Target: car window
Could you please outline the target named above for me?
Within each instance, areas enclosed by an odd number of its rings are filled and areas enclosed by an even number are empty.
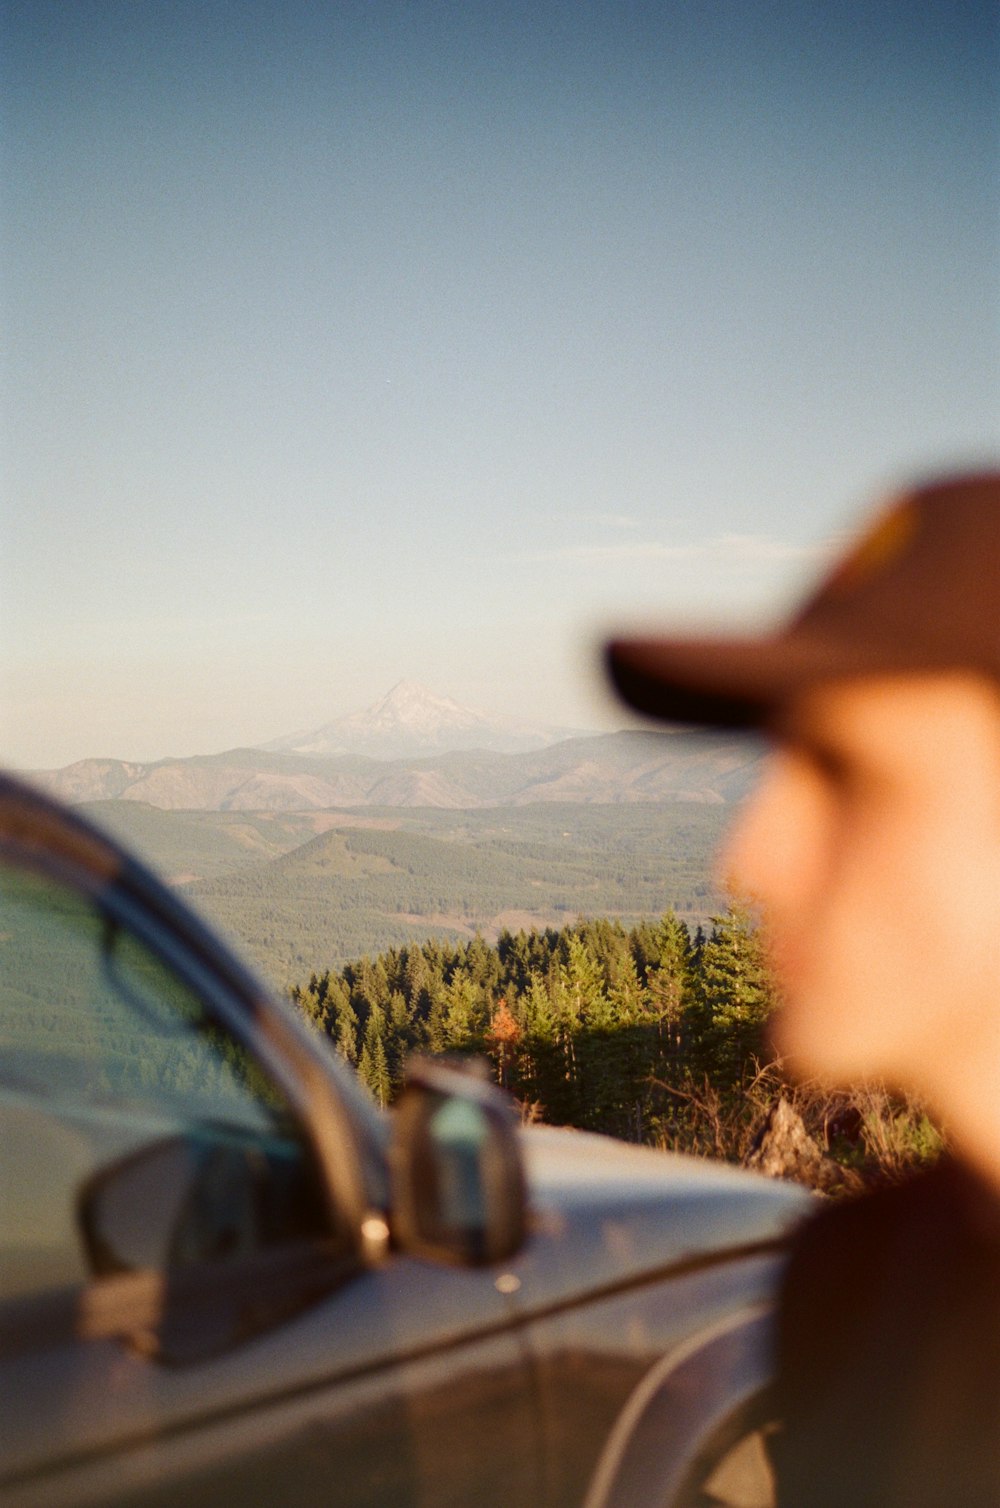
[[[253,1129],[269,1129],[277,1103],[264,1080],[254,1079],[245,1054],[219,1034],[195,993],[114,918],[91,899],[43,875],[1,871],[2,930],[0,934],[0,1028],[5,1083],[69,1106],[146,1108],[179,1115],[221,1115]]]
[[[326,1202],[307,1142],[281,1094],[248,1052],[216,1023],[197,992],[100,901],[46,874],[19,868],[0,869],[0,1299],[137,1271],[191,1272],[332,1235]]]

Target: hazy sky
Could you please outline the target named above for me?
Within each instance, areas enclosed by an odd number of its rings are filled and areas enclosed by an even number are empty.
[[[997,12],[991,0],[661,0],[657,3],[244,0],[5,0],[1,21],[3,496],[0,524],[0,760],[37,767],[95,754],[145,759],[263,741],[369,702],[405,675],[483,709],[596,726],[595,644],[621,622],[743,616],[787,600],[870,497],[902,479],[995,456],[998,436]]]

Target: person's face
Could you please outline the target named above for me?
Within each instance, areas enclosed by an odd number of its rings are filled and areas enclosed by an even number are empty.
[[[879,1077],[940,1099],[939,1091],[986,1055],[1000,1061],[1000,699],[986,679],[957,673],[869,678],[832,683],[801,698],[787,712],[761,786],[745,808],[722,855],[722,873],[732,889],[761,905],[767,942],[783,1004],[774,1022],[774,1044],[797,1071],[843,1082]]]

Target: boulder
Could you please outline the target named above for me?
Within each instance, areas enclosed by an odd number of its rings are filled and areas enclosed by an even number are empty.
[[[771,1177],[797,1182],[822,1193],[839,1193],[859,1191],[864,1181],[853,1170],[845,1168],[819,1150],[809,1135],[801,1117],[787,1098],[781,1097],[771,1108],[744,1161],[744,1166]]]

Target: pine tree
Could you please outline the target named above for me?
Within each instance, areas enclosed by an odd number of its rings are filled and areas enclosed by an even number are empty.
[[[657,1070],[661,1076],[673,1077],[685,1065],[688,1051],[689,1017],[692,1001],[692,945],[687,926],[671,911],[666,913],[648,938],[647,964],[648,1010],[657,1023],[660,1063]]]
[[[478,931],[467,946],[463,963],[463,969],[475,984],[488,992],[492,992],[500,983],[500,962],[497,952],[487,944]]]
[[[349,991],[342,980],[333,980],[328,991],[328,1003],[330,1010],[328,1029],[338,1050],[349,1063],[358,1062],[358,1018],[352,1004]]]
[[[703,1068],[721,1088],[738,1084],[753,1070],[753,1060],[764,1055],[764,1025],[774,1005],[773,990],[766,966],[762,945],[748,908],[744,905],[733,905],[724,915],[713,918],[713,930],[703,949],[696,991],[696,1009],[699,1032],[698,1050]]]
[[[467,974],[463,971],[456,973],[450,982],[445,985],[443,993],[443,1025],[446,1050],[460,1052],[481,1052],[484,1047],[484,1039],[487,1022],[487,1011],[481,991]]]
[[[581,937],[572,931],[564,935],[564,958],[558,967],[558,993],[556,999],[557,1007],[572,1032],[589,1018],[600,1014],[605,1003],[603,972],[588,951]]]
[[[517,1014],[523,1032],[520,1071],[522,1095],[538,1107],[542,1115],[553,1124],[568,1124],[576,1102],[575,1083],[569,1081],[561,1021],[553,1001],[550,985],[540,972],[530,974],[527,992],[519,999]]]
[[[431,978],[431,972],[422,948],[414,946],[407,949],[404,967],[404,983],[403,988],[412,1016],[418,1018],[425,1018],[429,1005],[428,989]]]
[[[365,1032],[364,1043],[359,1064],[359,1074],[370,1090],[379,1105],[384,1108],[389,1104],[392,1093],[392,1083],[386,1047],[386,1020],[381,1008],[375,1007],[370,1013]]]
[[[532,972],[531,941],[526,933],[522,929],[515,935],[506,930],[500,933],[497,944],[497,952],[501,967],[501,986],[516,997],[525,994],[529,986],[529,980]]]

